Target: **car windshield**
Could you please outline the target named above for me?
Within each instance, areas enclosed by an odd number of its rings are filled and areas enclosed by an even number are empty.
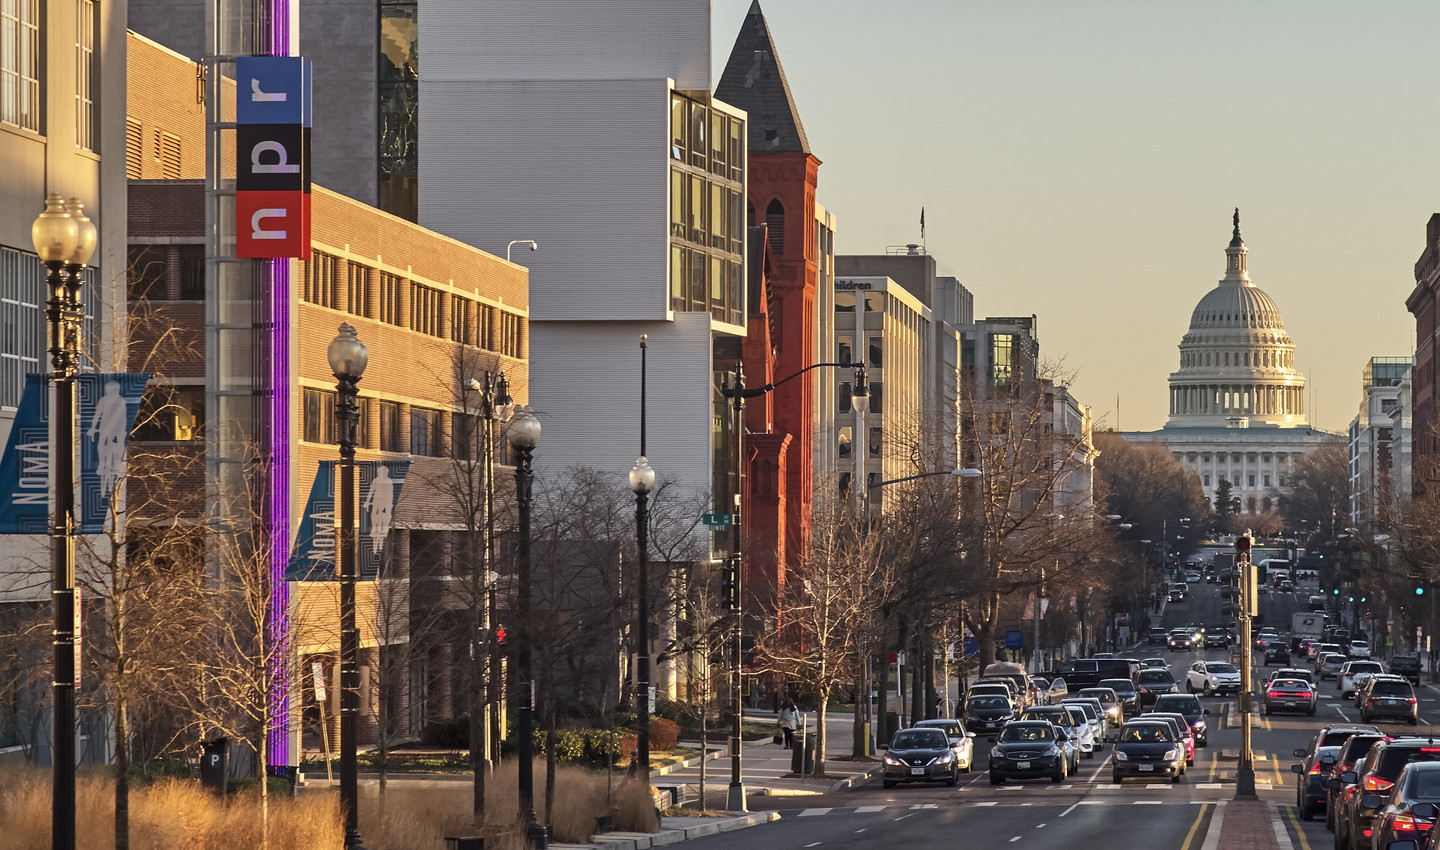
[[[935,728],[941,730],[950,737],[963,737],[962,729],[958,723],[951,722],[929,721],[923,721],[920,726],[927,728]]]
[[[1127,679],[1107,679],[1101,681],[1100,686],[1110,688],[1118,694],[1134,691],[1134,683]]]
[[[1310,687],[1309,683],[1303,680],[1291,679],[1285,679],[1272,682],[1272,688],[1278,690],[1308,691]]]
[[[972,709],[1006,709],[1010,707],[1009,701],[1006,697],[994,695],[982,695],[973,697],[967,701],[967,708]]]
[[[1034,723],[1036,724],[1012,723],[1003,730],[998,739],[1001,743],[1018,742],[1037,742],[1054,740],[1053,727],[1048,724]]]
[[[1372,688],[1372,693],[1390,695],[1402,695],[1409,696],[1411,693],[1411,688],[1408,682],[1404,681],[1385,680],[1375,682]]]
[[[1236,668],[1231,664],[1220,662],[1214,662],[1207,665],[1208,672],[1222,674],[1230,674],[1238,672]]]
[[[892,749],[909,749],[944,748],[949,746],[948,739],[941,730],[917,729],[913,730],[903,730],[895,734],[892,744]]]
[[[1102,703],[1109,702],[1114,702],[1116,699],[1116,695],[1113,690],[1106,688],[1087,688],[1081,690],[1078,694],[1082,697],[1099,699]]]
[[[1166,729],[1156,724],[1147,724],[1143,725],[1130,725],[1123,728],[1120,737],[1121,743],[1160,743],[1167,742],[1172,739]]]
[[[1329,653],[1324,656],[1323,663],[1328,664],[1339,664],[1345,662],[1345,656],[1335,653]]]
[[[1370,672],[1380,672],[1384,669],[1381,664],[1377,662],[1352,662],[1349,669],[1351,673]]]
[[[1440,769],[1432,769],[1409,767],[1405,783],[1407,796],[1416,800],[1435,801],[1440,799]]]
[[[1169,684],[1175,682],[1168,670],[1154,669],[1143,670],[1138,677],[1141,684]]]

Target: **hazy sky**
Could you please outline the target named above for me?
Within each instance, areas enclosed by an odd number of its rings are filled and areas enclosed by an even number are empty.
[[[957,0],[761,0],[820,170],[818,201],[838,216],[837,253],[872,253],[919,239],[919,214],[925,205],[928,252],[975,294],[976,316],[1037,313],[1042,352],[1079,371],[1074,390],[1105,425],[1125,430],[1159,428],[1167,417],[1167,383],[1194,305],[1223,275],[1233,207],[1240,207],[1251,277],[1278,302],[1296,347],[1296,365],[1308,375],[1307,403],[1319,428],[1343,431],[1359,407],[1361,369],[1370,356],[1412,354],[1415,324],[1404,306],[1430,214],[1439,210],[1440,116],[1435,89],[1440,2],[1229,2]],[[717,82],[751,0],[712,0]]]

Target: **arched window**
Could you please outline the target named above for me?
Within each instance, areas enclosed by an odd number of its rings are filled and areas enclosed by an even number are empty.
[[[774,199],[768,204],[765,216],[765,222],[768,228],[770,250],[777,255],[784,255],[784,222],[785,214],[784,207],[778,199]]]

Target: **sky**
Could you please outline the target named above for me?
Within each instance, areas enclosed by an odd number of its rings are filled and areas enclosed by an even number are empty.
[[[1429,217],[1439,210],[1434,32],[1440,32],[1440,3],[1428,2],[1042,0],[761,0],[812,149],[821,162],[817,201],[838,217],[837,254],[867,254],[919,240],[920,210],[925,208],[926,246],[942,273],[957,276],[974,293],[976,317],[1037,314],[1042,357],[1062,359],[1078,399],[1093,408],[1099,428],[1159,429],[1168,415],[1167,383],[1194,306],[1222,278],[1233,208],[1239,206],[1251,278],[1278,303],[1306,378],[1311,425],[1343,433],[1360,406],[1362,368],[1371,356],[1413,354],[1414,320],[1405,308]],[[717,83],[751,0],[712,0],[713,58]]]

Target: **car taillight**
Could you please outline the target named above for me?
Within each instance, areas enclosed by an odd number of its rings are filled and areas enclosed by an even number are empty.
[[[1415,697],[1411,697],[1406,699],[1406,703],[1413,705],[1418,703]]]
[[[1312,697],[1312,693],[1308,691],[1303,692],[1299,692],[1294,695],[1298,698],[1308,699]]]
[[[1322,763],[1317,762],[1312,765],[1312,769],[1308,772],[1312,775],[1318,775],[1322,773]]]
[[[1392,821],[1392,829],[1397,832],[1413,831],[1416,829],[1417,823],[1413,816],[1407,815],[1396,815]]]
[[[1280,693],[1272,690],[1267,692],[1267,698],[1276,699],[1280,697]]]
[[[1394,785],[1393,781],[1389,780],[1373,775],[1367,775],[1362,782],[1363,788],[1368,791],[1381,791],[1390,789]]]

